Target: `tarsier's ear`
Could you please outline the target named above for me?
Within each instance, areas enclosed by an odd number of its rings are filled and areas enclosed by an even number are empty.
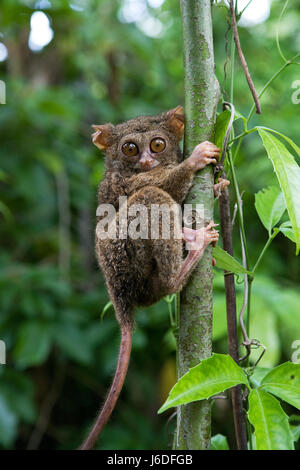
[[[111,144],[111,140],[113,132],[113,125],[111,124],[106,124],[102,125],[95,125],[91,126],[93,127],[95,131],[92,135],[92,141],[100,150],[104,150]]]
[[[170,125],[174,132],[177,136],[179,140],[183,137],[184,131],[184,110],[182,106],[177,106],[177,107],[171,110],[166,113],[166,119],[169,125]]]

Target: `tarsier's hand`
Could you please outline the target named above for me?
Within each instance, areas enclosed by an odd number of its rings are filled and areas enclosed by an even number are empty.
[[[193,151],[192,154],[186,161],[190,168],[196,171],[203,169],[206,165],[212,164],[216,165],[220,155],[221,149],[220,149],[212,143],[207,141],[197,145]]]

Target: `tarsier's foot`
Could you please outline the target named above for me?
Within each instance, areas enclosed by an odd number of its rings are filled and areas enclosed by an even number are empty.
[[[183,238],[187,243],[187,247],[186,245],[187,250],[192,251],[199,251],[203,252],[207,245],[211,243],[214,247],[217,242],[219,237],[219,233],[214,227],[219,226],[212,221],[210,221],[208,225],[198,230],[194,230],[189,228],[183,227]]]
[[[210,164],[216,165],[220,155],[221,149],[216,146],[212,143],[207,141],[197,145],[193,151],[191,156],[187,160],[188,163],[193,170],[197,171],[202,169],[206,166]]]
[[[230,181],[226,179],[222,178],[218,178],[218,182],[216,184],[215,183],[213,188],[214,190],[214,196],[217,198],[219,198],[221,194],[224,190],[226,187],[230,185]]]
[[[213,228],[217,226],[212,220],[208,225],[198,230],[194,230],[189,228],[184,228],[182,236],[183,240],[187,242],[187,249],[189,252],[183,263],[182,267],[175,280],[171,284],[169,289],[170,293],[177,292],[182,289],[190,274],[196,264],[202,256],[205,249],[210,242],[214,247],[217,242],[219,237],[219,233]],[[214,260],[212,263],[214,264]]]

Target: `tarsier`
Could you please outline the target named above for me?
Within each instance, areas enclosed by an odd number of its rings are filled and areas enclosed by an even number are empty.
[[[213,144],[207,141],[197,145],[189,158],[183,161],[179,143],[184,133],[184,112],[181,106],[157,116],[144,116],[116,125],[109,124],[94,126],[93,143],[106,153],[106,174],[99,186],[98,197],[99,204],[110,203],[119,211],[119,195],[127,196],[128,209],[132,204],[142,204],[148,208],[154,204],[179,207],[183,202],[192,184],[195,173],[210,164],[216,165],[221,150]],[[216,244],[218,235],[214,222],[210,221],[208,225],[197,230],[185,227],[180,238],[135,239],[108,238],[102,239],[96,238],[96,252],[121,330],[121,341],[118,362],[112,385],[104,405],[88,437],[80,448],[84,450],[91,449],[106,423],[115,405],[124,382],[128,367],[130,356],[134,321],[133,314],[135,307],[151,305],[167,295],[180,291],[209,243]],[[220,179],[214,188],[216,194],[230,182]],[[184,242],[189,242],[190,250],[184,259]],[[118,211],[115,220],[118,225]],[[171,224],[177,223],[172,219]]]

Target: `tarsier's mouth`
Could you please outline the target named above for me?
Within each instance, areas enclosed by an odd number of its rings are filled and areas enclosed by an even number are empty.
[[[158,160],[154,159],[148,159],[144,161],[139,161],[135,166],[135,168],[145,171],[149,171],[151,170],[160,164],[160,163]]]

